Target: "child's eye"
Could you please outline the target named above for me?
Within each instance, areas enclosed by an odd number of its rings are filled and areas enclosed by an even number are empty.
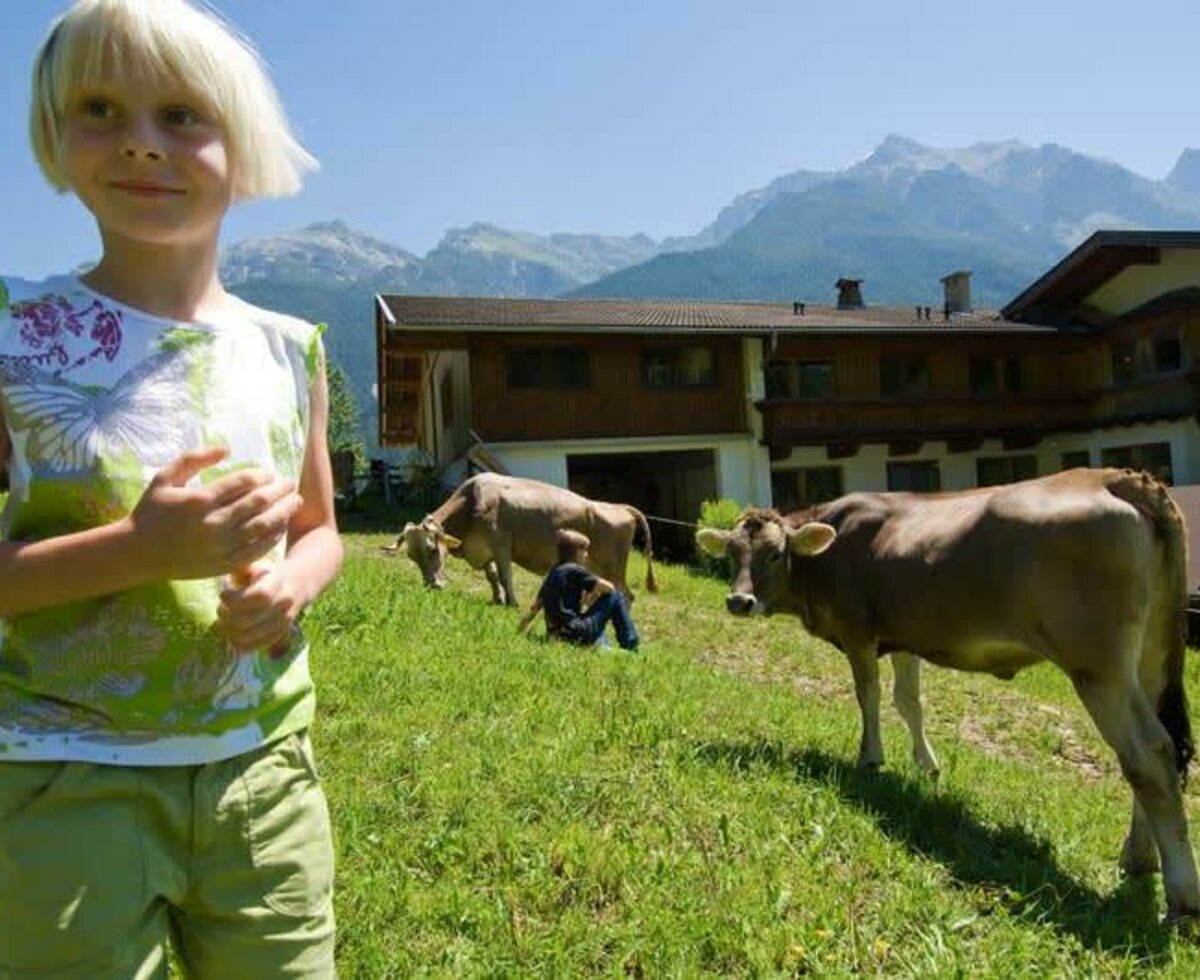
[[[163,111],[163,118],[165,122],[172,126],[185,128],[199,124],[202,120],[198,112],[184,105],[167,106]]]
[[[115,115],[116,109],[112,102],[106,99],[98,97],[89,97],[81,101],[79,108],[80,113],[88,118],[99,119],[110,119]]]

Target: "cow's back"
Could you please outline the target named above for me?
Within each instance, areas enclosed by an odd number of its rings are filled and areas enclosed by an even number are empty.
[[[971,659],[993,657],[1005,646],[1028,648],[1051,658],[1056,636],[1076,628],[1085,636],[1098,620],[1119,623],[1122,616],[1136,616],[1165,569],[1163,520],[1156,518],[1164,490],[1146,476],[1118,470],[1076,470],[1032,481],[957,493],[931,494],[854,494],[817,509],[813,516],[838,528],[838,537],[826,553],[796,564],[797,587],[805,590],[811,630],[875,640],[887,648],[909,649],[935,661],[969,667]]]

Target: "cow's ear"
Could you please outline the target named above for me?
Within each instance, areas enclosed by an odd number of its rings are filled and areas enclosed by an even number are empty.
[[[460,548],[463,545],[461,540],[445,532],[441,532],[440,537],[448,549],[453,550]]]
[[[729,532],[711,528],[702,528],[696,534],[695,538],[697,543],[703,551],[714,557],[720,557],[724,556],[729,538]]]
[[[788,545],[791,552],[799,556],[808,556],[820,554],[832,544],[837,534],[836,529],[827,524],[819,522],[808,522],[795,531],[788,535]]]

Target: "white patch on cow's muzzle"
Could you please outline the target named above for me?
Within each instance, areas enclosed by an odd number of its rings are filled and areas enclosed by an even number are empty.
[[[726,606],[728,611],[735,615],[745,616],[762,614],[766,611],[754,594],[736,593],[730,593],[726,599]]]

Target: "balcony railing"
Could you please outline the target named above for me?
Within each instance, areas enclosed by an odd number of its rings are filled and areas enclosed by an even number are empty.
[[[757,403],[763,415],[765,444],[782,450],[794,446],[846,443],[946,440],[974,441],[990,438],[1031,442],[1048,433],[1184,416],[1198,410],[1197,389],[1189,376],[1178,376],[1120,388],[1112,388],[1084,395],[1056,396],[1007,396],[999,398],[937,397],[897,400],[812,401],[766,400]]]

